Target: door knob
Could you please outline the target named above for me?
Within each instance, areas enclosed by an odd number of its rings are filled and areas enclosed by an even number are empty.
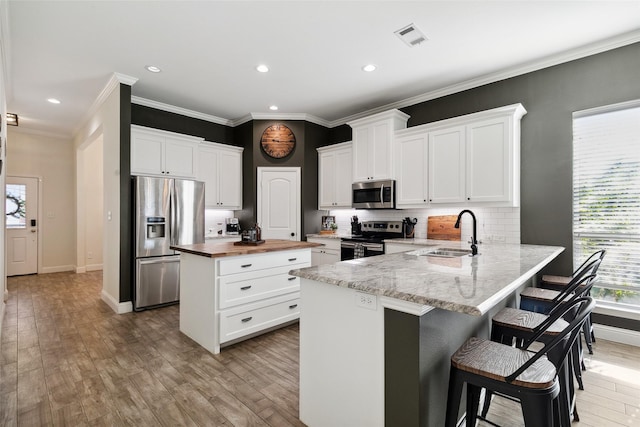
[[[294,232],[291,232],[291,235],[292,237],[296,235],[295,234]]]

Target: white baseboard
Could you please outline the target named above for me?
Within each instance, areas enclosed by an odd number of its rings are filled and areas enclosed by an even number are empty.
[[[65,266],[44,267],[43,267],[41,272],[39,273],[45,274],[50,273],[63,272],[72,271],[76,271],[76,267],[72,265],[67,265]]]
[[[132,301],[122,302],[118,302],[110,295],[103,290],[102,289],[101,296],[102,300],[115,312],[118,314],[122,314],[132,312],[133,310]]]
[[[636,346],[640,347],[640,332],[636,331],[597,324],[594,323],[593,326],[595,335],[597,340],[601,338],[606,340],[624,344]]]
[[[84,267],[75,267],[75,273],[86,273],[86,268]]]
[[[86,266],[86,272],[95,271],[103,270],[103,264],[92,264]]]

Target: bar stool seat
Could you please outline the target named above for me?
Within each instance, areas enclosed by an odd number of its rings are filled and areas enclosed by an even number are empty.
[[[506,307],[492,317],[491,340],[497,342],[511,346],[515,338],[517,347],[521,347],[528,338],[535,334],[536,329],[548,321],[549,315],[514,308]],[[550,360],[556,359],[554,365],[562,367],[558,373],[560,381],[559,409],[560,425],[567,427],[571,425],[570,413],[573,413],[574,420],[579,421],[579,417],[574,399],[575,393],[571,373],[574,364],[562,354],[555,354],[552,349],[548,355]],[[538,340],[544,343],[548,343],[570,325],[567,321],[561,318],[546,326],[546,331]],[[485,419],[489,409],[492,393],[487,391],[481,415]],[[565,357],[563,361],[559,359]]]

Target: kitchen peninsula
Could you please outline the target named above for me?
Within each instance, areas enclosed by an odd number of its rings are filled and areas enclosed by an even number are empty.
[[[460,242],[425,241],[426,247],[407,252],[360,259],[294,270],[290,274],[301,278],[301,300],[304,305],[300,319],[300,420],[311,427],[343,425],[444,426],[450,357],[469,336],[489,337],[491,316],[506,305],[516,306],[518,291],[532,283],[537,273],[565,249],[560,247],[524,245],[480,245],[478,256],[458,255],[470,246]]]
[[[228,344],[251,337],[298,319],[299,315],[299,278],[287,274],[291,269],[309,267],[311,259],[310,248],[320,245],[313,243],[284,240],[268,240],[260,245],[236,245],[232,242],[209,242],[198,244],[174,246],[170,248],[180,252],[180,331],[214,354],[220,353],[221,344]]]

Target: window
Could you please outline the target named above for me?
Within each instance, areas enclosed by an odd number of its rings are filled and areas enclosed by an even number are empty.
[[[26,228],[26,185],[20,184],[6,184],[6,228]]]
[[[592,253],[600,249],[606,249],[607,253],[598,273],[598,279],[591,294],[599,300],[636,310],[640,309],[640,101],[636,101],[574,113],[573,126],[573,233],[574,265],[578,266]]]

